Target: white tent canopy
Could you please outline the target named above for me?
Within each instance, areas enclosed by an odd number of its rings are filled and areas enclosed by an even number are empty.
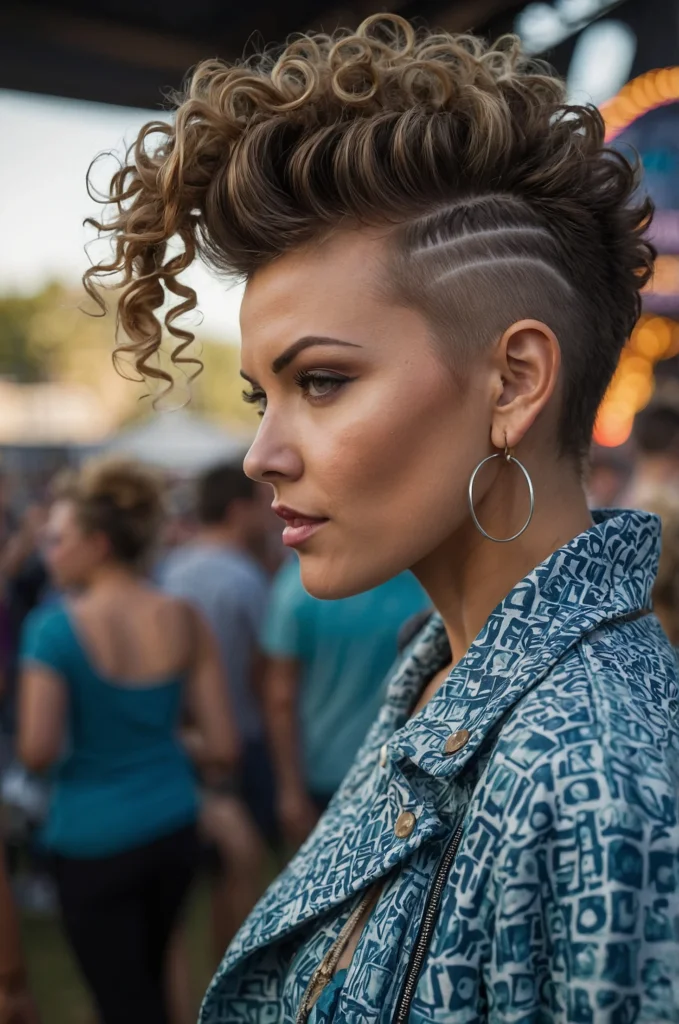
[[[129,428],[116,435],[104,448],[107,452],[129,456],[162,469],[183,473],[199,472],[219,462],[239,463],[247,449],[247,440],[237,436],[197,415],[183,410],[155,413],[142,423]]]

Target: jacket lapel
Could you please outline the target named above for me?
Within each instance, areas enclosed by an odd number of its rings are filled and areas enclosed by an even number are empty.
[[[340,904],[388,873],[411,856],[422,844],[446,833],[446,828],[433,807],[420,798],[397,767],[387,771],[380,767],[376,748],[368,764],[362,761],[350,773],[316,829],[284,871],[269,889],[228,950],[221,971],[227,971],[256,948],[280,939],[313,918]],[[417,826],[408,838],[398,838],[395,831],[396,820],[407,810],[415,815]]]

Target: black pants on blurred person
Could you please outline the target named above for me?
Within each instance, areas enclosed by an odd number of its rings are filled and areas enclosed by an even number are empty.
[[[178,921],[196,866],[198,849],[195,826],[191,826],[138,848],[110,857],[91,859],[57,857],[55,867],[64,927],[86,980],[93,993],[101,1024],[169,1024],[164,988],[165,956],[170,937]]]

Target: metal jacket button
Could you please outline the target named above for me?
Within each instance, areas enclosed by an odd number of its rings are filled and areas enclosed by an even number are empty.
[[[470,738],[470,732],[464,728],[451,734],[446,741],[444,750],[446,755],[451,755],[456,753],[462,749],[468,742]]]
[[[401,813],[396,821],[394,828],[395,835],[401,839],[407,838],[414,830],[417,820],[415,815],[411,811],[406,811]]]

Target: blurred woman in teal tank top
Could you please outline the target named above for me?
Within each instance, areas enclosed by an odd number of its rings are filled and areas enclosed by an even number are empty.
[[[96,1000],[101,1024],[168,1024],[163,988],[163,965],[168,941],[180,913],[192,877],[196,854],[197,791],[190,756],[178,733],[185,711],[192,720],[192,754],[207,764],[231,766],[236,754],[236,741],[225,701],[221,665],[209,630],[193,609],[148,585],[143,574],[144,563],[155,543],[162,517],[161,493],[154,477],[134,463],[95,462],[64,485],[50,512],[45,551],[55,584],[71,597],[33,613],[26,624],[23,642],[19,734],[20,755],[33,771],[53,768],[54,790],[43,841],[54,854],[65,930]]]

